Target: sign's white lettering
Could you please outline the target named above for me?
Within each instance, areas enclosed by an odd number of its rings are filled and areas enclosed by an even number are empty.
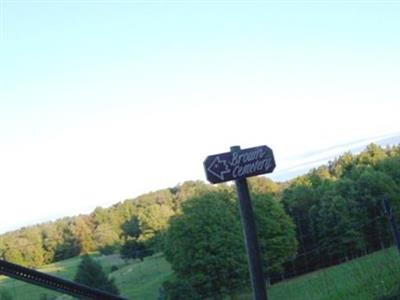
[[[271,158],[269,158],[259,161],[252,162],[247,164],[236,166],[233,170],[233,177],[236,178],[246,176],[255,172],[267,171],[270,168],[271,164]]]
[[[206,171],[206,175],[210,182],[215,183],[238,179],[272,172],[275,167],[275,163],[272,150],[266,146],[260,146],[253,148],[245,149],[235,152],[235,151],[208,156],[205,161],[204,164]]]
[[[241,153],[236,152],[232,153],[232,159],[230,163],[232,167],[243,163],[251,162],[255,160],[262,159],[263,157],[266,153],[267,152],[262,149],[258,149],[249,152]]]

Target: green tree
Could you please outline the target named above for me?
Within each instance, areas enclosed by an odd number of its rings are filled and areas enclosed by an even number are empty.
[[[280,190],[280,188],[278,184],[272,181],[272,180],[265,177],[259,176],[255,176],[257,177],[252,177],[248,179],[249,187],[251,193],[254,194],[277,194]]]
[[[139,211],[138,220],[139,220],[140,234],[138,240],[142,242],[146,242],[147,246],[152,248],[156,251],[160,250],[162,243],[162,237],[169,224],[169,219],[175,214],[170,206],[164,205],[152,204]]]
[[[94,231],[93,238],[96,248],[99,249],[108,246],[113,246],[119,244],[119,237],[117,233],[113,229],[111,225],[107,223],[103,223],[99,225],[98,225]]]
[[[198,197],[203,194],[212,190],[212,186],[211,186],[207,184],[202,181],[187,181],[171,189],[174,195],[174,208],[175,212],[180,210],[183,203],[190,199],[194,197]]]
[[[355,159],[353,155],[349,152],[346,152],[341,156],[337,159],[336,159],[332,162],[330,162],[328,168],[333,177],[339,178],[347,174],[351,171],[355,164]]]
[[[199,295],[189,282],[184,279],[178,279],[172,276],[173,277],[163,282],[159,297],[160,300],[188,300],[186,299],[195,300],[205,299]]]
[[[170,284],[169,288],[176,286],[192,293],[194,291],[199,296],[204,297],[210,294],[220,296],[234,293],[248,283],[249,277],[239,214],[235,197],[232,192],[227,191],[223,192],[211,192],[185,202],[182,207],[182,214],[173,217],[166,235],[165,248],[166,259],[170,262],[177,278]],[[273,271],[281,270],[282,265],[287,259],[295,254],[296,248],[295,232],[293,223],[276,200],[269,196],[254,196],[256,220],[265,269]],[[178,284],[182,280],[182,285]]]
[[[149,256],[153,254],[152,250],[147,247],[146,246],[144,242],[139,241],[135,239],[130,239],[125,242],[121,248],[120,253],[121,253],[121,257],[127,259],[131,258],[136,259],[136,258],[141,260],[142,262],[144,258],[144,257]]]
[[[43,244],[42,235],[40,229],[37,227],[32,227],[24,230],[23,236],[27,241],[27,245],[23,251],[25,260],[27,265],[31,267],[37,267],[43,265],[45,262]]]
[[[89,224],[89,220],[82,216],[80,216],[75,218],[72,228],[72,232],[78,245],[80,252],[80,254],[86,254],[95,249],[95,245],[93,239],[93,233],[91,228]]]
[[[295,267],[298,269],[307,269],[311,266],[316,264],[318,259],[315,254],[310,252],[313,249],[318,246],[317,237],[316,233],[313,227],[313,208],[319,201],[315,188],[311,184],[307,177],[303,176],[296,179],[291,186],[286,189],[283,194],[282,202],[288,215],[291,217],[295,224],[296,228],[296,238],[299,242],[298,251],[298,258],[295,263]]]
[[[129,220],[126,221],[122,226],[123,234],[125,238],[125,240],[128,240],[129,238],[138,239],[142,232],[141,228],[140,227],[140,222],[138,217],[136,216],[135,216]]]
[[[26,230],[19,231],[17,236],[9,235],[5,241],[5,248],[2,255],[5,260],[18,264],[30,267],[38,267],[44,263],[44,251],[42,247],[42,241],[40,233],[36,227],[32,227]]]
[[[252,199],[255,214],[256,222],[263,262],[265,272],[281,272],[284,263],[294,256],[296,254],[297,246],[296,234],[295,227],[292,220],[285,212],[283,208],[276,198],[275,198],[270,195],[254,195]]]
[[[375,165],[380,161],[386,158],[387,156],[386,152],[378,145],[372,143],[367,146],[365,150],[360,153],[357,158],[357,162],[358,164],[369,165]]]
[[[392,178],[397,184],[398,185],[400,185],[400,155],[396,157],[391,157],[382,161],[381,160],[377,166],[377,170],[381,171]]]
[[[74,225],[73,218],[65,218],[59,221],[59,228],[62,238],[62,243],[58,244],[55,252],[55,256],[57,260],[61,260],[79,255],[81,249],[79,243],[76,238],[73,231]]]
[[[325,195],[324,197],[329,197],[329,201],[324,198],[319,209],[318,214],[314,220],[315,225],[319,239],[317,239],[322,250],[319,254],[332,259],[340,259],[347,258],[353,254],[364,248],[364,242],[362,232],[359,228],[359,220],[356,216],[360,216],[356,203],[350,199],[346,199],[339,195],[335,195],[331,197]]]
[[[3,253],[3,259],[10,262],[17,264],[24,265],[26,265],[25,258],[24,260],[23,254],[20,249],[17,248],[13,245],[12,244],[9,248],[5,249],[5,250]],[[19,241],[17,240],[19,239],[15,239],[15,242]]]
[[[58,222],[51,222],[43,225],[42,228],[43,247],[44,251],[44,257],[45,263],[50,263],[56,261],[61,258],[56,256],[58,255],[57,250],[63,242],[62,230],[60,227],[61,222],[57,221]]]
[[[384,247],[385,241],[389,239],[390,235],[386,221],[385,219],[380,218],[374,221],[382,212],[382,201],[384,197],[388,197],[391,201],[393,207],[397,212],[399,211],[400,197],[400,188],[392,178],[383,172],[375,170],[372,166],[368,165],[369,166],[361,166],[354,170],[352,175],[354,178],[357,195],[356,199],[364,211],[364,222],[366,225],[363,229],[369,247],[373,249],[378,249]]]
[[[166,234],[165,251],[166,259],[170,262],[178,280],[186,283],[178,286],[194,292],[203,298],[211,294],[225,294],[238,288],[242,287],[247,278],[247,266],[237,209],[234,203],[232,193],[207,193],[200,197],[188,200],[182,205],[182,214],[172,218],[170,227]],[[176,281],[172,286],[177,286]]]
[[[173,206],[173,194],[170,189],[164,189],[160,190],[144,194],[136,198],[135,202],[140,203],[140,206],[145,207],[153,204],[164,205],[171,207]]]
[[[88,255],[84,255],[80,263],[76,274],[74,280],[79,283],[108,292],[114,294],[118,295],[119,291],[113,280],[108,278],[102,268],[101,265]]]

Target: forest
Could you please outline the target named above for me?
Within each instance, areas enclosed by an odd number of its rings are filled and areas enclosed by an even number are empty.
[[[108,208],[99,207],[89,214],[63,218],[58,220],[19,229],[0,236],[0,258],[12,262],[33,268],[96,251],[105,254],[120,253],[123,258],[146,259],[150,254],[162,252],[175,274],[164,283],[163,288],[170,299],[202,299],[210,295],[231,295],[249,284],[247,264],[234,186],[226,184],[212,185],[199,181],[188,181],[173,187],[151,192],[116,204]],[[328,163],[286,182],[276,182],[261,176],[248,179],[252,197],[265,274],[269,281],[273,282],[352,259],[392,245],[391,233],[382,209],[382,200],[389,199],[396,217],[400,216],[400,145],[383,147],[371,143],[359,154],[346,153]]]

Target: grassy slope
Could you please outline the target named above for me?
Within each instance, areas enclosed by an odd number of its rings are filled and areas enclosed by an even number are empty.
[[[380,296],[385,295],[389,295],[400,282],[400,255],[394,247],[390,249],[381,251],[341,265],[325,269],[284,282],[279,283],[271,287],[269,291],[270,298],[273,300],[288,299],[295,300],[311,300],[315,299],[322,300],[362,300],[375,299]]]
[[[322,300],[359,300],[375,299],[380,294],[389,294],[400,281],[400,257],[395,248],[391,248],[353,261],[342,265],[329,268],[273,285],[268,292],[270,300],[311,300],[315,299]],[[127,264],[116,256],[96,256],[106,270],[110,270],[112,265],[116,265],[120,268],[111,274],[120,289],[122,295],[130,299],[157,299],[158,291],[161,284],[172,272],[169,265],[160,254],[147,258],[144,262],[132,261]],[[0,278],[0,288],[6,288],[14,295],[14,299],[23,300],[32,300],[39,299],[42,294],[53,295],[57,294],[18,281]],[[46,266],[39,270],[51,273],[64,278],[73,279],[80,258],[74,258]],[[251,299],[251,293],[243,293],[237,299]],[[64,296],[58,299],[65,299],[69,298]]]
[[[129,261],[127,264],[116,255],[104,256],[94,255],[98,261],[102,264],[104,270],[109,273],[113,265],[120,267],[110,275],[115,281],[120,290],[122,296],[132,299],[157,299],[158,290],[162,283],[172,272],[170,266],[161,255],[158,254],[147,258],[143,262],[137,261]],[[0,290],[4,289],[10,292],[14,299],[23,300],[39,300],[45,294],[49,296],[59,296],[59,299],[71,299],[72,297],[63,296],[56,292],[54,292],[19,281],[0,276]],[[78,257],[45,266],[38,270],[64,278],[72,280],[76,271],[81,258]]]
[[[0,277],[0,290],[5,289],[10,292],[14,299],[29,300],[41,299],[40,297],[45,294],[48,295],[60,295],[60,294],[41,288],[19,281],[13,279],[9,279],[4,277]],[[78,258],[73,258],[45,266],[37,270],[52,274],[67,279],[72,279],[76,272],[80,259]]]
[[[136,261],[128,265],[113,273],[112,276],[120,289],[121,294],[131,299],[137,299],[148,300],[157,299],[158,294],[158,290],[162,283],[172,272],[171,267],[160,254],[158,254],[148,258],[145,258],[144,262]]]

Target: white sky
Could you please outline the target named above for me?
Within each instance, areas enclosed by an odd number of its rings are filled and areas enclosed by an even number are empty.
[[[239,145],[245,148],[266,144],[274,150],[278,172],[303,163],[305,153],[355,141],[399,133],[400,84],[399,36],[400,32],[399,6],[357,6],[270,4],[232,7],[207,5],[178,5],[165,7],[157,5],[126,6],[91,4],[86,6],[42,4],[6,1],[3,8],[0,75],[0,232],[19,226],[67,215],[89,212],[97,206],[108,205],[149,191],[173,186],[186,180],[205,179],[202,163],[207,155],[228,151],[230,146]]]

